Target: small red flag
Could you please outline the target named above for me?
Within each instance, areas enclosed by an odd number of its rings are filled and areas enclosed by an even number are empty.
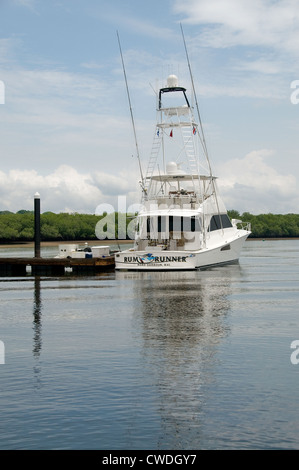
[[[173,137],[173,131],[171,129],[170,136],[171,137]]]

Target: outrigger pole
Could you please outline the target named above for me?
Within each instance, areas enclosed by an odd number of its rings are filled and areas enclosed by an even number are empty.
[[[211,183],[214,189],[216,203],[219,216],[220,216],[220,211],[218,201],[217,193],[213,176],[211,167],[207,148],[203,129],[202,122],[200,114],[199,109],[196,92],[191,67],[188,53],[185,39],[182,25],[180,22],[181,31],[185,50],[188,66],[191,79],[193,93],[194,95],[196,106],[199,122],[202,136],[201,140],[203,148],[208,165],[211,181]],[[222,222],[221,217],[219,217],[222,230],[223,230]]]
[[[208,152],[205,139],[202,123],[200,114],[199,109],[196,92],[190,62],[188,53],[185,39],[182,25],[180,22],[180,26],[184,45],[187,61],[190,75],[191,79],[193,93],[196,105],[197,112],[201,131],[202,138],[200,138],[209,168],[210,176],[212,176],[212,172],[209,159]]]
[[[124,76],[125,80],[128,99],[129,104],[132,123],[134,134],[136,149],[140,172],[141,180],[141,186],[143,191],[145,191],[144,186],[144,180],[143,175],[140,158],[137,139],[135,125],[133,115],[129,90],[127,80],[125,68],[122,51],[118,32],[117,30],[117,35],[120,52],[121,57]]]

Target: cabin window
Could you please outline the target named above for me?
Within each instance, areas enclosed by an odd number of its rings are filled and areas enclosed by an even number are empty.
[[[170,216],[156,216],[152,217],[147,217],[147,234],[159,233],[175,232],[197,232],[202,230],[201,223],[201,219],[195,216],[188,217]]]
[[[232,227],[232,226],[231,222],[227,214],[223,214],[219,215],[216,215],[212,216],[209,226],[208,230],[211,232],[212,231],[218,230],[222,228],[227,228]]]
[[[232,249],[231,248],[230,244],[223,246],[220,251],[224,251]]]
[[[199,218],[194,216],[188,217],[184,217],[170,216],[169,219],[169,231],[193,232],[200,231],[201,231],[201,222]]]

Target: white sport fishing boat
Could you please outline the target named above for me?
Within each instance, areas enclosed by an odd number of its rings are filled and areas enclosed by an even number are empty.
[[[152,149],[145,177],[141,180],[142,194],[142,208],[139,212],[136,221],[136,234],[133,248],[119,252],[115,256],[115,269],[120,270],[194,270],[222,264],[237,262],[244,243],[251,232],[250,224],[229,218],[224,204],[218,192],[216,178],[212,173],[204,136],[194,88],[193,89],[198,115],[198,123],[195,119],[193,109],[190,104],[184,87],[179,86],[176,75],[170,75],[167,80],[167,85],[159,90],[157,109],[158,116]]]

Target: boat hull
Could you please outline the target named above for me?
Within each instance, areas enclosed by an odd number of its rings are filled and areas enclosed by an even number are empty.
[[[122,270],[143,271],[174,270],[194,270],[208,268],[206,267],[238,262],[241,250],[249,233],[244,231],[244,234],[233,240],[228,243],[224,243],[220,245],[195,251],[167,251],[159,250],[154,246],[151,251],[144,251],[128,250],[120,252],[115,255],[115,270]]]

